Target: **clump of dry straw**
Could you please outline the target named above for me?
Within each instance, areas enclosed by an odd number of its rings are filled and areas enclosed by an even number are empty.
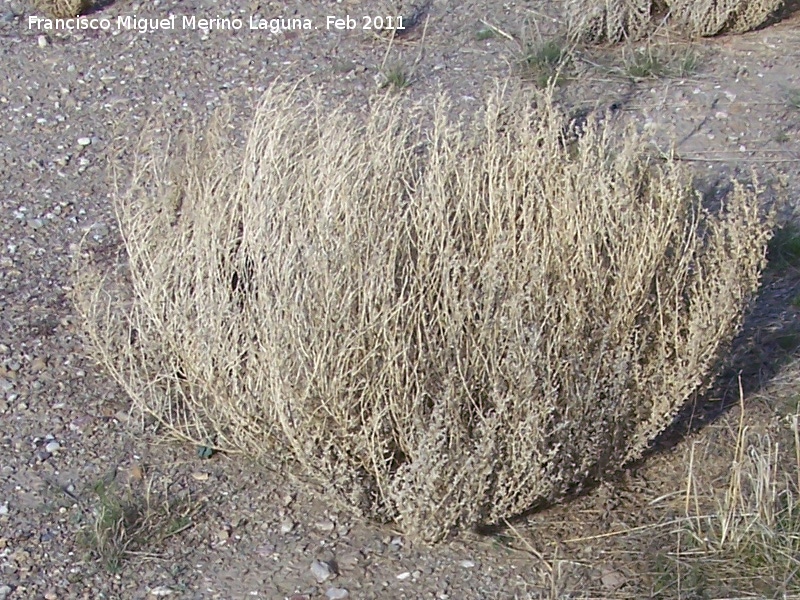
[[[500,522],[541,502],[557,500],[639,456],[693,394],[706,383],[759,280],[769,228],[760,216],[755,191],[737,183],[717,213],[703,210],[679,163],[644,154],[644,142],[632,129],[619,136],[591,119],[578,139],[565,138],[569,120],[543,95],[493,94],[481,114],[456,121],[446,99],[410,106],[397,96],[374,101],[366,117],[324,107],[291,87],[275,86],[256,109],[244,149],[234,151],[224,122],[177,152],[142,147],[128,189],[115,198],[127,261],[106,273],[87,263],[77,269],[76,298],[91,351],[140,407],[183,438],[257,456],[287,453],[338,500],[372,518],[394,521],[416,539],[437,541],[455,528]]]
[[[653,32],[658,25],[667,25],[685,36],[711,36],[726,32],[741,33],[760,27],[782,7],[784,0],[567,0],[566,9],[570,36],[576,40],[591,42],[637,40]]]

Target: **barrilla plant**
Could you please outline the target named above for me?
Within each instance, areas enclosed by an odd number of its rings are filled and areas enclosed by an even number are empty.
[[[642,39],[652,28],[652,0],[610,0],[606,1],[590,0],[568,0],[566,5],[567,19],[567,27],[570,39],[577,42],[596,43],[605,41],[614,42]]]
[[[269,90],[255,112],[244,149],[237,150],[225,118],[176,149],[142,143],[126,189],[115,200],[127,260],[108,271],[79,258],[76,265],[75,299],[89,348],[139,407],[180,438],[258,457],[289,455],[305,476],[323,482],[330,499],[373,519],[396,522],[411,538],[434,542],[456,529],[497,524],[540,504],[561,500],[637,459],[693,395],[707,386],[759,280],[771,227],[759,210],[758,188],[735,183],[714,213],[704,208],[680,162],[643,153],[646,144],[633,128],[620,132],[590,118],[575,139],[564,139],[570,121],[545,92],[496,92],[477,115],[456,115],[444,95],[414,103],[400,95],[381,95],[366,114],[325,108],[320,97],[278,84]]]
[[[84,14],[90,7],[90,0],[31,0],[34,9],[42,12],[48,16],[58,19],[74,18]]]
[[[660,26],[665,25],[683,35],[694,37],[712,36],[722,33],[740,33],[751,30],[763,24],[779,10],[784,0],[728,0],[724,2],[713,0],[568,0],[567,9],[568,30],[570,39],[589,43],[631,41],[643,38]]]
[[[778,11],[783,4],[785,0],[728,0],[722,3],[715,0],[666,0],[669,10],[671,22],[685,35],[706,37],[724,33],[741,33],[752,30],[763,24]]]

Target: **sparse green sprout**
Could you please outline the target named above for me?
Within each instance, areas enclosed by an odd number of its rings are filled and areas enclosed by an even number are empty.
[[[783,144],[784,143],[788,142],[790,139],[789,135],[784,131],[780,131],[774,138],[775,142]]]
[[[488,27],[484,27],[477,31],[475,38],[479,41],[482,41],[493,38],[496,35],[494,30]]]
[[[659,55],[650,48],[645,49],[638,49],[633,51],[626,65],[626,71],[629,76],[637,79],[658,78],[662,76],[666,73],[666,67]]]
[[[114,486],[99,480],[92,488],[95,498],[92,521],[82,533],[81,540],[86,547],[103,565],[110,574],[119,572],[125,555],[134,539],[131,534],[142,521],[143,513],[132,501],[130,494],[126,494]]]
[[[676,51],[667,46],[655,46],[649,45],[645,47],[635,49],[625,55],[624,60],[625,64],[624,69],[628,76],[635,79],[653,79],[665,77],[684,77],[697,71],[699,60],[697,53],[690,49],[683,51]]]
[[[530,66],[539,67],[555,67],[559,65],[564,57],[565,52],[560,43],[551,40],[541,45],[534,47],[529,47],[525,59]]]
[[[158,551],[159,545],[169,538],[189,528],[201,506],[187,498],[158,498],[152,493],[151,482],[137,489],[130,485],[122,486],[114,482],[108,483],[102,480],[91,486],[91,512],[82,516],[83,528],[79,535],[79,540],[93,558],[101,563],[109,573],[119,573],[125,559],[137,552],[144,550]]]
[[[687,50],[685,54],[677,62],[677,69],[675,75],[679,77],[683,77],[695,73],[697,70],[699,62],[699,57],[693,50]]]
[[[405,68],[401,65],[393,65],[383,70],[384,80],[382,87],[390,87],[395,90],[400,90],[410,86],[410,78]]]
[[[556,40],[552,40],[539,44],[527,45],[519,61],[523,77],[533,80],[541,87],[546,87],[553,83],[558,84],[562,83],[564,79],[563,71],[569,61],[569,56],[561,42]]]

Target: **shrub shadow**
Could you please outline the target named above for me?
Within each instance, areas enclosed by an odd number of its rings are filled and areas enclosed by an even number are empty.
[[[97,13],[115,4],[116,0],[92,0],[89,4],[87,9],[84,13],[84,15],[92,15]]]

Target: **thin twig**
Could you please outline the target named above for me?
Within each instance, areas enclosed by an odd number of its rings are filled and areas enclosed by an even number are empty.
[[[544,558],[519,532],[507,519],[503,519],[505,524],[525,546],[528,552],[540,560],[552,575],[553,570],[553,565],[549,564]]]
[[[511,41],[516,43],[516,39],[511,35],[502,30],[498,27],[493,25],[482,19],[481,18],[481,23],[487,27],[494,32]]]
[[[594,540],[603,539],[650,529],[654,529],[666,527],[678,524],[687,521],[685,517],[672,520],[664,523],[643,525],[623,530],[590,536],[587,536],[563,540],[563,543],[574,543]]]

